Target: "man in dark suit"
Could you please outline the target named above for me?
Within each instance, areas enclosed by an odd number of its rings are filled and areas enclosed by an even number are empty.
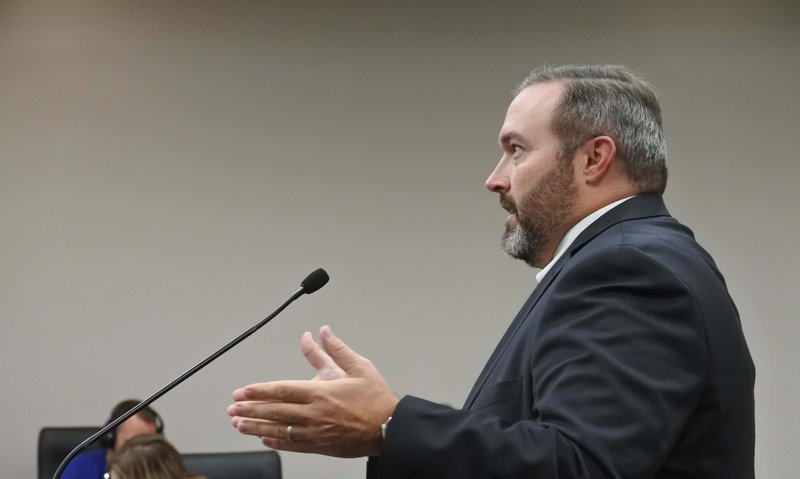
[[[236,391],[229,412],[238,431],[260,437],[265,445],[278,449],[351,457],[372,456],[371,473],[381,478],[753,478],[754,420],[753,394],[754,370],[735,306],[711,257],[696,243],[690,230],[669,216],[661,198],[667,178],[660,108],[652,87],[622,66],[554,66],[536,70],[520,85],[500,132],[501,159],[486,183],[509,213],[502,244],[508,254],[540,269],[539,282],[491,356],[461,411],[409,396],[398,399],[377,370],[323,326],[318,345],[307,332],[300,341],[304,354],[319,373],[313,381],[281,381],[251,385]]]

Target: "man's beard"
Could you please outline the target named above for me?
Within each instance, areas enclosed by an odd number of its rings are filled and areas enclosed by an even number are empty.
[[[520,199],[519,206],[510,195],[501,194],[500,201],[503,206],[516,214],[517,224],[512,228],[505,231],[501,240],[501,245],[505,252],[514,258],[523,260],[532,267],[544,268],[543,248],[558,238],[552,237],[559,233],[560,227],[565,221],[574,204],[578,193],[574,181],[574,175],[571,162],[559,159],[557,165],[549,172]]]

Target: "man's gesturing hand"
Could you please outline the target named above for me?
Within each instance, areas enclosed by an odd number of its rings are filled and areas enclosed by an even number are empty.
[[[306,359],[317,370],[314,379],[307,381],[298,380],[278,381],[248,385],[233,392],[234,403],[227,409],[232,418],[232,423],[240,433],[261,437],[263,444],[274,449],[315,453],[341,457],[356,457],[380,454],[381,440],[380,425],[394,412],[398,399],[371,361],[357,354],[331,332],[330,327],[324,326],[320,331],[321,346],[314,341],[308,332],[301,339],[301,348]]]

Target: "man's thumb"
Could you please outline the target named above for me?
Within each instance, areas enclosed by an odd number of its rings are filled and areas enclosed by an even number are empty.
[[[326,325],[320,329],[320,338],[322,346],[325,351],[339,367],[343,369],[348,375],[352,375],[358,372],[359,364],[365,359],[356,353],[340,339],[334,335],[330,327]]]

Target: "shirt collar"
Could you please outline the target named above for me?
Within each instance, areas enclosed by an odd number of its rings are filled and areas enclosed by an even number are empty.
[[[551,261],[535,275],[537,282],[541,282],[544,277],[550,270],[555,263],[564,253],[579,235],[589,226],[607,212],[636,195],[633,195],[613,202],[595,211],[587,216],[570,228],[561,240]]]

